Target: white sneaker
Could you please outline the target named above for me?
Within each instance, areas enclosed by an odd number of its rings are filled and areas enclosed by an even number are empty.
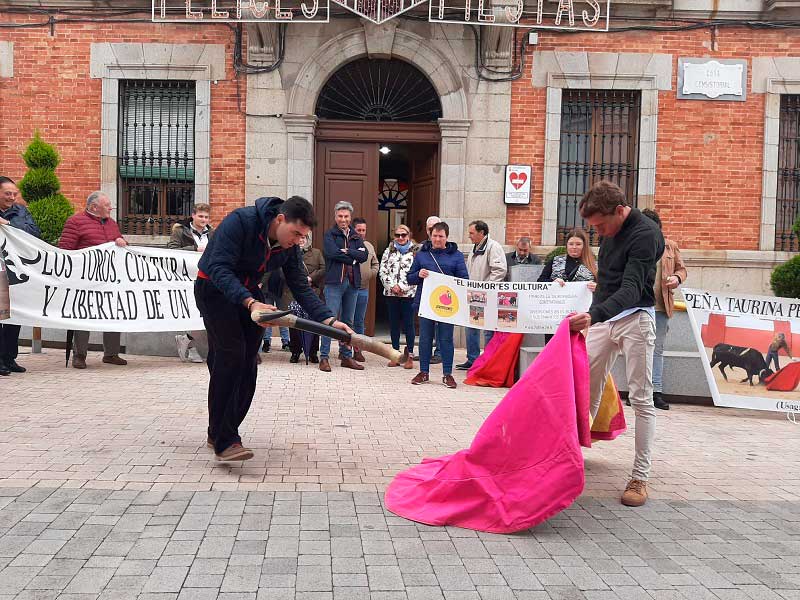
[[[190,341],[187,335],[183,334],[175,335],[178,355],[179,359],[183,362],[187,362],[189,359],[188,355],[189,349],[189,345]]]
[[[204,361],[202,357],[199,354],[197,350],[194,346],[189,347],[187,356],[189,362],[196,363],[203,363]]]

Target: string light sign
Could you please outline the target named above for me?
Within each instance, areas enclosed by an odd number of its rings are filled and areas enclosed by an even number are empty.
[[[608,31],[611,0],[529,0],[527,7],[524,0],[152,0],[152,21],[157,22],[263,22],[324,23],[329,21],[331,4],[348,10],[363,18],[379,24],[429,1],[429,22],[504,26],[511,26],[592,31]]]
[[[526,4],[523,0],[430,0],[429,9],[429,21],[445,23],[527,27],[550,29],[596,31],[608,31],[610,19],[610,8],[611,0],[560,0],[552,2],[543,0],[534,0]]]
[[[279,22],[283,23],[302,22],[325,23],[329,22],[329,0],[152,0],[152,22],[159,22]]]

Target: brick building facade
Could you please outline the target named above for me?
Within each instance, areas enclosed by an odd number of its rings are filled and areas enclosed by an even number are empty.
[[[423,18],[396,18],[379,25],[350,15],[324,24],[246,24],[238,37],[236,27],[223,24],[153,24],[145,14],[98,9],[93,15],[52,12],[53,18],[24,11],[41,2],[11,0],[12,10],[0,9],[0,173],[19,179],[25,171],[20,154],[36,129],[60,150],[62,191],[79,207],[89,191],[103,188],[113,199],[119,219],[127,222],[128,234],[139,243],[162,243],[165,226],[194,202],[209,201],[214,220],[261,195],[303,195],[314,199],[324,214],[336,194],[363,196],[355,205],[378,224],[370,230],[379,246],[387,241],[387,229],[399,218],[415,224],[434,211],[450,222],[454,239],[466,243],[466,224],[479,217],[489,223],[492,235],[511,245],[519,236],[531,236],[542,253],[559,242],[583,185],[604,174],[603,152],[617,153],[609,172],[622,177],[638,204],[659,210],[667,233],[687,252],[694,285],[720,290],[767,292],[769,270],[798,247],[786,224],[800,213],[800,161],[796,150],[800,104],[800,27],[755,28],[746,21],[800,22],[800,1],[720,1],[716,14],[697,7],[697,2],[612,1],[612,33],[538,32],[536,43],[521,43],[528,30],[484,27],[477,43],[474,26],[431,24]],[[335,118],[319,118],[337,73],[366,73],[379,62],[390,71],[403,62],[430,83],[431,99],[415,88],[413,72],[403,85],[431,108],[423,119],[399,119],[400,124],[364,123],[349,129]],[[680,59],[744,60],[747,76],[744,101],[678,99]],[[532,166],[531,204],[508,207],[502,202],[506,164]],[[147,167],[130,157],[155,140],[174,155],[155,161],[155,150],[149,149]],[[175,142],[167,126],[154,134],[154,107],[174,121]],[[385,164],[376,149],[388,143],[397,159]],[[95,5],[87,0],[61,1],[61,7]],[[602,132],[604,109],[617,124]],[[518,79],[491,74],[522,68]],[[408,197],[384,202],[394,188]],[[176,109],[168,103],[179,97],[188,103]],[[634,30],[646,24],[659,30]]]

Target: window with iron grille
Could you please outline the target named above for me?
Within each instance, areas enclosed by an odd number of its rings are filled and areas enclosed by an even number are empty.
[[[586,191],[597,181],[609,180],[620,186],[631,204],[636,206],[637,194],[639,143],[640,92],[623,90],[604,90],[564,89],[562,99],[560,142],[557,244],[565,245],[568,232],[576,227],[586,227],[577,207]],[[600,242],[594,231],[589,231],[591,241],[594,245]]]
[[[791,229],[800,216],[800,95],[782,95],[780,107],[778,161],[778,171],[776,213],[776,230],[775,249],[781,251],[800,251],[798,237]]]
[[[119,87],[118,188],[120,201],[119,224],[124,234],[167,235],[175,221],[190,215],[194,199],[195,82],[190,81],[122,80]]]

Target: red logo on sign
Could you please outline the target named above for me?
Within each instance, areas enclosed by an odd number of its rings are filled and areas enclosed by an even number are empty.
[[[520,173],[515,172],[511,172],[509,175],[509,180],[512,186],[517,190],[524,186],[527,181],[527,176],[524,172]]]

